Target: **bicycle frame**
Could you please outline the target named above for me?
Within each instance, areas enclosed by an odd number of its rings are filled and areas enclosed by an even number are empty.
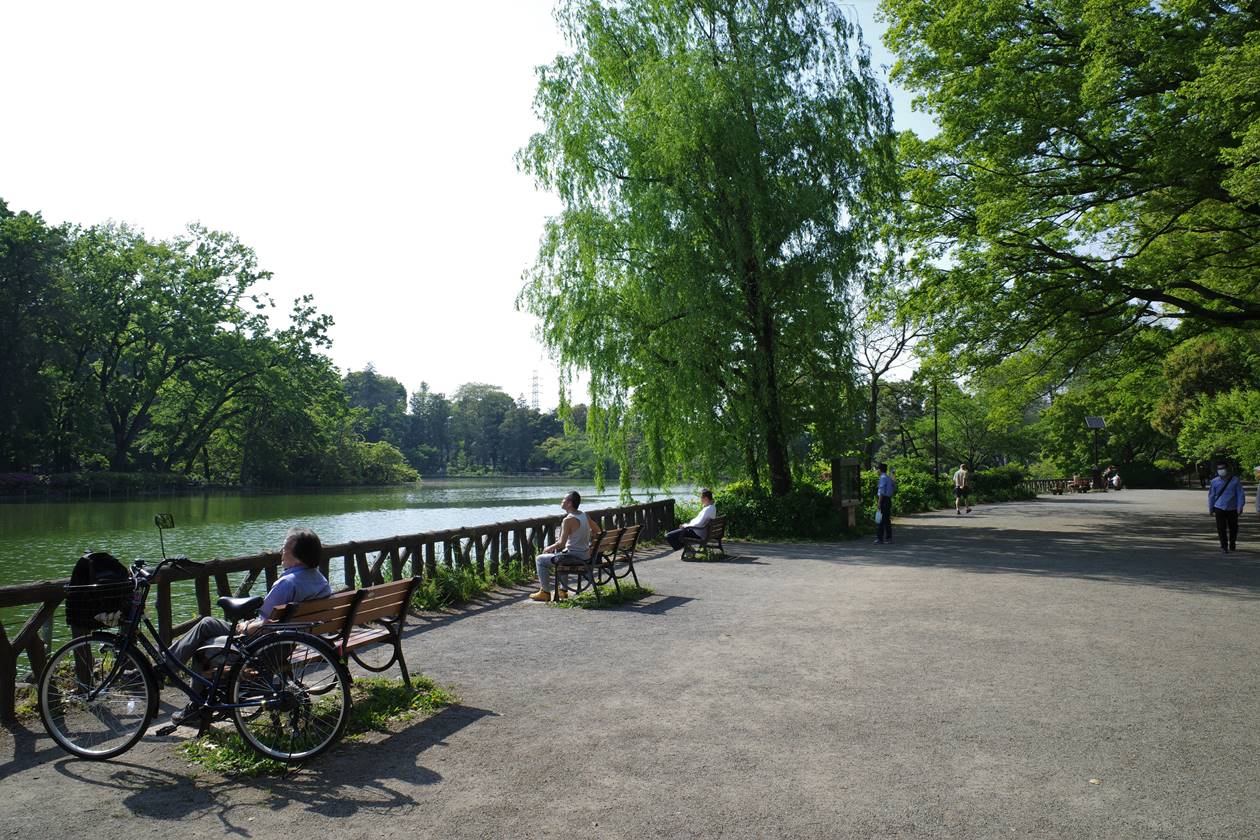
[[[160,635],[145,613],[151,574],[156,574],[168,561],[164,560],[150,574],[142,568],[133,568],[136,578],[136,591],[133,597],[131,618],[120,629],[120,652],[125,652],[138,642],[138,646],[151,669],[154,662],[163,664],[174,686],[178,687],[192,702],[209,711],[230,711],[237,708],[259,707],[265,704],[265,698],[243,703],[229,703],[217,702],[231,653],[243,656],[246,652],[236,628],[236,623],[232,624],[224,647],[225,655],[215,669],[212,679],[208,679],[182,663],[177,662],[170,654],[170,647],[162,642]],[[98,693],[112,685],[121,668],[125,657],[119,657],[110,672],[88,699],[95,699]],[[177,673],[172,664],[177,665],[183,675]],[[185,683],[184,675],[192,679]],[[203,689],[203,694],[198,694],[197,688]]]

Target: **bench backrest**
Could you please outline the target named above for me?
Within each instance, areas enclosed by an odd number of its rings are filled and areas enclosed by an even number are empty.
[[[383,619],[397,620],[404,617],[414,588],[418,582],[415,577],[360,589],[342,591],[326,598],[288,604],[280,609],[275,616],[278,621],[312,623],[311,632],[317,634],[337,634],[348,636],[352,626],[365,624]]]
[[[412,592],[418,581],[416,577],[377,585],[360,590],[364,595],[354,619],[356,626],[383,619],[400,620],[405,616]]]
[[[275,617],[278,621],[289,622],[309,622],[314,624],[309,631],[316,634],[347,633],[350,627],[348,623],[355,615],[366,590],[347,590],[325,598],[287,604],[278,611]]]
[[[624,527],[621,538],[616,550],[619,555],[628,555],[633,554],[642,528],[641,524]]]
[[[706,533],[706,540],[720,540],[724,535],[726,524],[726,518],[720,516],[714,518],[709,524]]]
[[[617,549],[625,529],[619,528],[612,528],[604,531],[600,536],[597,543],[594,543],[594,548],[591,555],[596,562],[603,560],[611,556]]]

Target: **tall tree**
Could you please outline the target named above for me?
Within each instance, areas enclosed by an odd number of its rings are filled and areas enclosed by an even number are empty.
[[[360,431],[366,441],[372,442],[385,441],[395,445],[402,445],[407,429],[406,413],[407,401],[406,389],[397,379],[377,373],[373,364],[368,364],[363,371],[347,372],[344,381],[344,386],[350,406],[358,411]]]
[[[65,307],[64,262],[65,237],[62,231],[48,226],[38,214],[12,212],[0,199],[0,469],[30,467],[47,453],[42,439],[50,422],[54,395],[48,369],[60,354],[65,325],[69,320]]]
[[[899,58],[893,73],[939,123],[940,133],[928,141],[907,135],[902,143],[924,278],[916,296],[921,314],[935,321],[940,343],[965,348],[972,366],[980,366],[1039,341],[1050,340],[1059,352],[1085,357],[1154,321],[1260,329],[1260,86],[1260,3],[1205,0],[883,0],[888,44]]]
[[[861,264],[892,187],[889,102],[870,70],[868,54],[840,4],[823,0],[625,0],[617,3],[565,0],[556,15],[573,50],[541,69],[535,106],[545,126],[520,154],[519,163],[564,201],[563,213],[550,220],[520,303],[541,318],[543,339],[564,367],[589,373],[591,403],[586,427],[598,449],[617,452],[627,482],[628,426],[643,430],[649,480],[661,480],[672,467],[710,478],[723,468],[741,468],[756,482],[763,473],[778,495],[791,489],[790,443],[807,429],[837,445],[858,439],[848,404],[854,379],[845,288]]]
[[[190,226],[186,235],[164,243],[148,243],[141,234],[124,226],[104,225],[79,232],[68,252],[78,318],[71,341],[76,369],[73,375],[90,381],[94,398],[108,425],[111,439],[110,466],[117,471],[129,468],[133,443],[148,424],[161,391],[194,364],[209,358],[225,325],[239,325],[246,316],[249,288],[269,274],[258,269],[254,253],[231,235]]]

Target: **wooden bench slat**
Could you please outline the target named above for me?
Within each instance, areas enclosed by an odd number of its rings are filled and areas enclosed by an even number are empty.
[[[397,618],[401,612],[398,603],[382,605],[371,609],[361,610],[357,613],[354,620],[356,624],[364,624],[386,618],[390,619]]]

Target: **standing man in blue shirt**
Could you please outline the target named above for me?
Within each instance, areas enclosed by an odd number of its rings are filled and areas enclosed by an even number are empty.
[[[888,464],[882,462],[878,464],[879,476],[877,487],[878,509],[880,513],[880,520],[877,526],[877,536],[875,544],[892,543],[891,519],[891,510],[892,498],[895,493],[895,482],[888,472]]]
[[[1245,496],[1239,476],[1231,474],[1228,463],[1221,462],[1216,465],[1217,476],[1212,479],[1209,489],[1208,504],[1209,514],[1214,515],[1222,552],[1235,551],[1239,524],[1239,514],[1245,509]]]

